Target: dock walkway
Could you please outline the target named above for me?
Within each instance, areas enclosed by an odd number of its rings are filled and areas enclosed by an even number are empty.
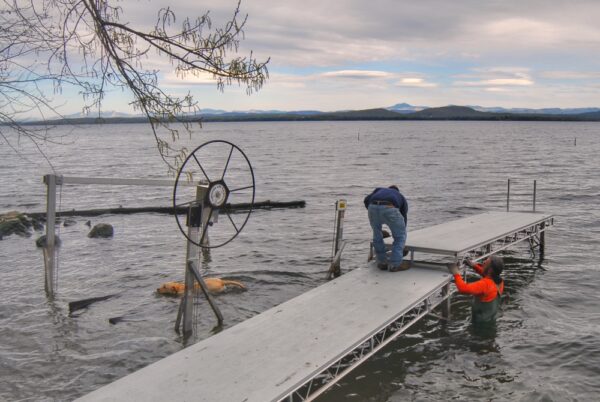
[[[80,401],[107,401],[126,400],[153,401],[174,400],[251,402],[312,400],[395,338],[445,300],[449,300],[451,276],[444,270],[416,267],[404,272],[394,273],[378,270],[373,262],[363,267],[352,271],[140,370],[82,397]],[[490,254],[517,242],[537,237],[554,221],[551,214],[505,212],[476,215],[409,233],[407,247],[413,252],[435,253],[450,256],[455,260],[467,253]]]

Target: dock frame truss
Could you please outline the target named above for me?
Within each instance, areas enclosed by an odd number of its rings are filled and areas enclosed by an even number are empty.
[[[428,294],[420,299],[352,347],[337,359],[329,363],[327,367],[319,371],[298,386],[276,399],[281,402],[312,401],[323,393],[357,367],[390,343],[423,317],[427,315],[433,315],[432,311],[441,305],[442,316],[433,316],[446,320],[450,318],[450,306],[452,294],[456,292],[455,286],[451,286],[452,278],[449,276],[447,281],[441,284]],[[513,232],[456,253],[437,253],[453,257],[453,261],[462,263],[467,256],[476,261],[481,261],[490,256],[524,241],[528,241],[531,253],[535,257],[535,247],[539,247],[539,258],[543,258],[545,243],[545,230],[554,223],[554,218],[552,216]],[[420,251],[435,254],[436,250],[410,249],[410,258],[412,266],[417,267],[439,269],[447,269],[444,263],[425,262],[413,260],[415,251]]]
[[[428,294],[417,301],[411,306],[386,323],[346,352],[342,357],[330,363],[328,367],[317,373],[311,378],[278,400],[284,402],[310,401],[315,399],[358,366],[371,357],[395,339],[423,317],[429,314],[442,303],[446,301],[442,307],[445,315],[449,314],[449,307],[450,297],[453,292],[450,289],[450,279],[437,287]]]

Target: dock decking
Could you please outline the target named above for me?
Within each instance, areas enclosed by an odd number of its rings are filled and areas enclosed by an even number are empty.
[[[177,400],[250,402],[312,400],[449,297],[451,276],[443,269],[413,268],[407,271],[394,273],[379,270],[370,263],[275,307],[82,397],[79,401],[102,401],[129,400],[150,401]],[[411,250],[453,256],[453,261],[465,253],[480,251],[478,255],[490,254],[517,242],[538,236],[554,221],[550,214],[502,212],[476,215],[409,233],[407,247]]]
[[[528,212],[489,212],[470,216],[418,230],[409,232],[407,239],[406,247],[412,251],[458,256],[504,239],[531,228],[535,228],[544,223],[551,224],[552,215],[548,214]]]

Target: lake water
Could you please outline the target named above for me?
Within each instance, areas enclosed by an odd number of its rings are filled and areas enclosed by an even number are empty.
[[[477,400],[580,401],[597,400],[600,387],[600,276],[597,251],[600,238],[600,123],[494,122],[273,122],[206,124],[183,142],[192,148],[212,139],[229,140],[241,148],[252,162],[256,179],[256,200],[306,200],[306,209],[255,211],[241,234],[228,245],[214,250],[202,264],[203,274],[238,279],[246,284],[248,292],[217,295],[227,328],[323,283],[331,253],[335,199],[348,199],[344,234],[348,243],[342,259],[342,270],[353,270],[366,262],[370,232],[362,198],[375,187],[397,183],[409,201],[409,231],[484,211],[505,209],[507,177],[514,179],[512,209],[530,209],[532,181],[537,178],[537,210],[556,214],[555,225],[546,233],[546,258],[541,262],[523,245],[504,255],[507,265],[505,277],[510,300],[497,323],[495,332],[484,336],[471,330],[469,297],[460,296],[453,298],[453,322],[444,326],[432,318],[424,319],[320,398],[324,401]],[[62,240],[56,300],[49,302],[44,294],[42,254],[31,239],[11,236],[0,241],[0,400],[71,400],[185,347],[182,340],[173,330],[179,300],[156,295],[155,290],[162,282],[183,279],[185,242],[172,216],[156,214],[108,215],[91,218],[92,224],[106,222],[116,227],[113,240],[87,239],[87,218],[76,218],[75,226],[59,227]],[[165,178],[166,169],[159,158],[147,125],[109,125],[57,129],[63,145],[48,144],[43,147],[59,174],[67,176]],[[41,176],[51,171],[44,159],[23,139],[19,157],[0,141],[0,210],[44,211],[45,191]],[[170,205],[171,188],[88,186],[68,185],[60,193],[60,209]],[[215,321],[205,301],[201,301],[195,342],[209,336]],[[67,305],[70,301],[110,294],[118,295],[69,316]],[[107,319],[122,315],[128,320],[111,326]]]

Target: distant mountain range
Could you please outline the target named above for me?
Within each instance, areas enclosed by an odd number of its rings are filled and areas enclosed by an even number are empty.
[[[442,107],[413,106],[407,103],[399,103],[389,107],[372,109],[326,112],[311,110],[287,111],[273,110],[228,111],[217,109],[201,109],[198,113],[181,115],[181,120],[192,121],[276,121],[331,120],[513,120],[522,121],[526,120],[537,121],[600,121],[600,108],[593,107],[583,108],[552,108],[536,109],[469,106],[457,106],[453,105]],[[100,116],[76,114],[68,115],[64,119],[48,121],[45,123],[58,124],[130,123],[148,122],[144,115],[134,115],[112,111],[100,113]],[[24,124],[39,124],[39,121],[29,121]]]

